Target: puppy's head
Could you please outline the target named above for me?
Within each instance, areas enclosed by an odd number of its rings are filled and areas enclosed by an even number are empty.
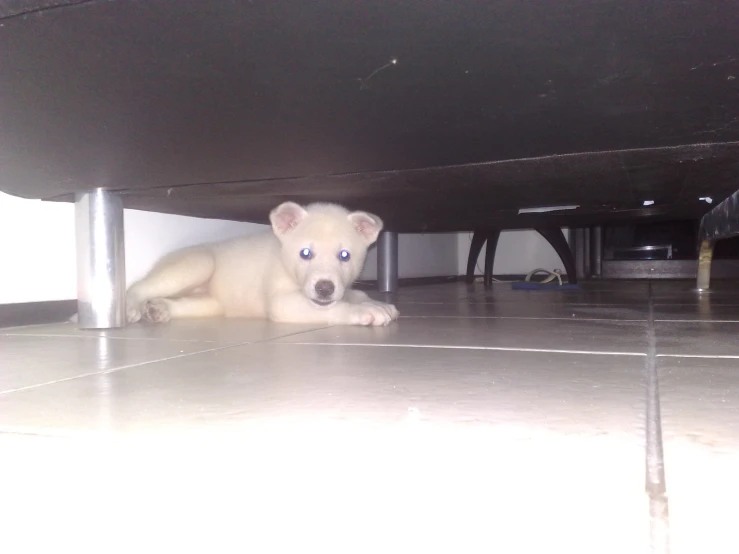
[[[292,202],[285,202],[269,213],[273,231],[282,244],[281,255],[283,264],[304,295],[317,306],[326,307],[341,299],[352,282],[359,276],[365,260],[367,249],[377,238],[384,225],[379,217],[365,212],[350,212],[339,206],[328,204],[314,204],[304,208]]]

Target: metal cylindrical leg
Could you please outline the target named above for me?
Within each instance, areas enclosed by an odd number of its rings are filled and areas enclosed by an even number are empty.
[[[382,231],[378,239],[377,261],[378,279],[378,290],[381,292],[395,292],[398,288],[398,237],[397,233],[389,231]]]
[[[697,291],[708,291],[710,288],[711,266],[714,247],[714,242],[709,240],[703,240],[701,243],[698,259],[697,282]]]
[[[578,272],[575,257],[564,233],[560,227],[556,226],[544,226],[534,228],[554,249],[560,258],[564,266],[567,277],[570,284],[578,284]]]
[[[486,247],[484,267],[484,287],[489,288],[493,286],[493,275],[494,261],[501,231],[498,228],[493,230],[489,230],[486,236]]]
[[[584,278],[589,280],[592,276],[592,261],[591,256],[592,252],[591,247],[591,234],[589,228],[583,228],[583,264]]]
[[[591,254],[590,258],[591,266],[591,272],[593,277],[602,277],[603,240],[602,226],[596,226],[591,228],[591,242],[590,240]]]
[[[470,246],[465,279],[468,284],[474,283],[475,279],[475,271],[478,259],[486,240],[486,234],[484,231],[478,230],[473,233],[473,235]]]
[[[78,322],[81,329],[103,329],[123,327],[126,322],[125,297],[124,214],[121,198],[115,194],[101,189],[77,194],[75,215],[76,220],[77,278],[78,310]]]
[[[585,228],[576,228],[573,233],[571,230],[571,235],[573,239],[573,249],[576,267],[576,278],[579,280],[588,278],[586,263],[586,249],[585,236],[586,232]]]

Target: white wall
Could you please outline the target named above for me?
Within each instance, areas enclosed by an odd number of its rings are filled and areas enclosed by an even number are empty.
[[[456,232],[447,234],[401,234],[398,239],[399,259],[399,276],[404,278],[415,277],[450,276],[458,274],[458,241]],[[372,247],[368,255],[364,270],[359,279],[377,279],[377,257],[376,248]]]
[[[74,236],[74,207],[70,204],[52,203],[22,199],[0,193],[0,304],[71,299],[76,297],[75,243]],[[181,247],[246,234],[265,228],[259,225],[167,215],[131,210],[125,210],[126,242],[126,271],[129,284],[141,277],[161,255]],[[458,264],[458,241],[455,234],[445,235],[400,235],[399,240],[400,253],[399,268],[401,277],[456,275]],[[362,278],[373,280],[376,276],[376,252],[372,249]]]
[[[76,297],[73,206],[25,200],[0,193],[0,304],[41,300],[64,300]]]
[[[127,283],[131,284],[145,275],[162,255],[183,247],[241,236],[265,230],[269,226],[247,223],[189,217],[132,210],[125,210],[125,238]],[[77,297],[75,291],[71,298]]]
[[[515,275],[526,274],[535,269],[542,268],[550,270],[559,269],[564,273],[564,266],[555,251],[543,237],[533,230],[512,230],[502,232],[498,243],[493,270],[494,275]],[[458,233],[458,270],[460,275],[465,275],[472,233]],[[481,274],[483,270],[485,253],[484,248],[478,259],[478,268],[476,273]]]
[[[54,300],[76,299],[76,285],[74,205],[65,203],[55,203],[23,199],[0,193],[0,300],[0,304]],[[259,230],[265,226],[236,222],[200,219],[130,210],[125,210],[126,275],[129,283],[141,277],[161,255],[180,247],[245,234]]]

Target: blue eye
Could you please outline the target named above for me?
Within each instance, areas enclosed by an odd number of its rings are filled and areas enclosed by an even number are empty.
[[[312,251],[308,248],[303,248],[300,252],[300,257],[304,260],[310,260],[313,256]]]
[[[349,261],[351,257],[349,251],[345,250],[341,250],[338,255],[339,260],[343,262]]]

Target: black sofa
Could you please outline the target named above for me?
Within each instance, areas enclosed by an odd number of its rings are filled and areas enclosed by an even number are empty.
[[[96,188],[111,192],[126,208],[264,223],[269,210],[281,201],[334,201],[379,213],[393,232],[441,232],[483,228],[582,227],[635,218],[670,219],[700,218],[712,208],[702,197],[721,201],[739,189],[739,8],[727,2],[636,0],[604,1],[501,0],[358,2],[342,0],[263,0],[184,2],[180,0],[0,0],[0,190],[23,197],[67,201]],[[536,213],[518,213],[523,208],[577,206],[573,208]]]

